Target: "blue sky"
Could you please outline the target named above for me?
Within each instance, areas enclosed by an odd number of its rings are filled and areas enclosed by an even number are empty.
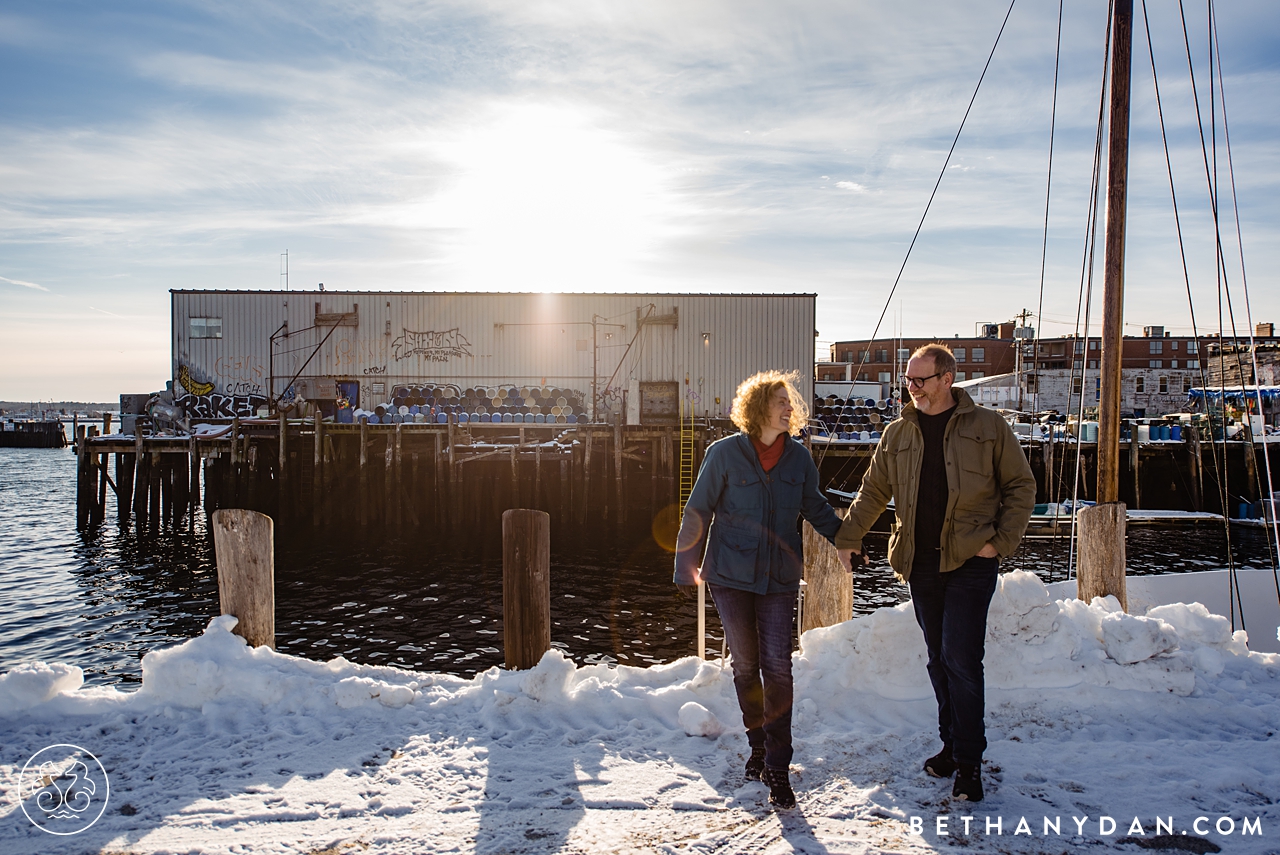
[[[168,373],[168,288],[279,288],[280,253],[289,249],[292,288],[423,290],[622,290],[817,292],[822,341],[870,335],[1005,10],[1006,2],[579,2],[10,2],[0,12],[0,359],[0,399],[113,399],[118,393],[159,388]],[[947,336],[1036,307],[1057,3],[1019,1],[889,314],[884,332]],[[1242,0],[1219,9],[1220,44],[1254,320],[1280,322],[1276,240],[1280,5]],[[1102,0],[1069,3],[1065,23],[1043,333],[1057,336],[1074,328],[1106,12]],[[1126,319],[1136,334],[1145,323],[1190,332],[1141,22],[1136,31]],[[1149,4],[1200,327],[1218,329],[1212,226],[1176,1],[1152,0]],[[1207,122],[1205,6],[1186,3]],[[1241,330],[1245,311],[1231,223],[1229,281]],[[1226,187],[1226,149],[1219,145],[1219,172]]]

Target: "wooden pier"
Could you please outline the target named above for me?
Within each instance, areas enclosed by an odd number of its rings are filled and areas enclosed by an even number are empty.
[[[208,515],[220,508],[245,508],[269,514],[282,526],[402,535],[417,531],[452,531],[490,524],[509,508],[544,509],[559,525],[649,524],[677,501],[679,426],[460,424],[338,424],[317,420],[237,419],[217,432],[183,437],[101,435],[91,426],[77,437],[79,527],[101,524],[113,495],[119,520],[139,525],[190,524],[200,508]],[[691,434],[695,465],[699,465],[709,443],[734,431],[728,424],[697,424]]]

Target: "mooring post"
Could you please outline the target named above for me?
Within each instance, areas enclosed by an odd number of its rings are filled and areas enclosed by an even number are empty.
[[[239,622],[233,631],[254,647],[265,645],[275,649],[274,563],[274,525],[271,518],[258,512],[241,509],[221,509],[212,515],[221,614],[235,616]]]
[[[536,507],[541,507],[542,503],[541,491],[542,471],[542,444],[539,440],[535,445],[534,449],[535,453],[535,471],[533,503]]]
[[[524,509],[510,509],[502,514],[503,548],[503,604],[505,665],[512,669],[532,668],[550,648],[550,517],[546,512]]]
[[[1045,501],[1051,503],[1055,501],[1053,484],[1054,472],[1054,447],[1053,424],[1047,425],[1048,430],[1042,443],[1042,455],[1044,474]]]
[[[172,523],[174,504],[174,492],[172,482],[172,465],[171,456],[161,455],[159,459],[161,508],[160,514],[163,521]]]
[[[1119,502],[1109,502],[1080,509],[1077,518],[1078,535],[1077,574],[1078,598],[1087,604],[1099,596],[1114,595],[1127,613],[1127,597],[1125,568],[1126,560],[1125,542],[1126,528],[1126,506]],[[1086,567],[1090,572],[1079,572]]]
[[[402,448],[402,423],[396,423],[394,428],[393,449],[389,450],[389,459],[391,463],[388,471],[389,479],[389,488],[392,500],[392,521],[397,534],[401,533],[403,525],[403,493],[401,488]]]
[[[112,420],[112,413],[108,412],[103,412],[103,427],[102,432],[104,436],[111,434]]]
[[[803,521],[802,544],[804,559],[804,577],[806,586],[800,632],[819,627],[831,626],[853,618],[854,575],[846,572],[840,563],[835,546],[817,532],[808,521]]]

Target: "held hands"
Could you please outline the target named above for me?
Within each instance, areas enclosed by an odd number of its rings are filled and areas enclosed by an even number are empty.
[[[682,598],[687,598],[696,599],[698,590],[698,584],[700,581],[700,567],[695,574],[695,581],[691,584],[676,584],[677,589]]]
[[[851,549],[840,549],[837,550],[840,563],[847,572],[853,572],[854,568],[854,561],[857,561],[859,567],[869,566],[870,560],[865,551],[856,553]]]

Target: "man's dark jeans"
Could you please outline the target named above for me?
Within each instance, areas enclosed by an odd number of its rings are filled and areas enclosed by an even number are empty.
[[[986,746],[984,716],[984,675],[983,664],[988,609],[997,584],[999,559],[975,557],[950,573],[913,568],[909,580],[912,602],[917,620],[924,633],[928,654],[927,669],[934,689],[939,711],[939,734],[944,744],[952,744],[954,760],[959,764],[980,765]]]
[[[793,693],[791,662],[794,619],[797,594],[793,592],[761,594],[719,586],[708,585],[721,620],[731,653],[734,683],[749,743],[753,747],[764,745],[766,767],[777,769],[788,769],[793,755],[791,732]]]

